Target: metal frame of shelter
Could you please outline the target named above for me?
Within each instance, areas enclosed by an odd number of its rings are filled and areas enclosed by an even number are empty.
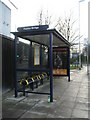
[[[13,32],[11,33],[15,35],[14,44],[15,60],[15,97],[17,97],[19,90],[18,92],[17,85],[17,71],[21,71],[36,72],[48,72],[50,76],[50,93],[42,93],[31,92],[29,93],[43,94],[50,95],[50,102],[53,102],[53,47],[57,47],[64,46],[68,47],[68,54],[69,52],[68,59],[69,64],[68,68],[69,66],[68,70],[69,68],[68,77],[69,77],[68,81],[70,81],[70,43],[55,29],[48,29],[48,26],[44,25],[40,25],[42,26],[31,26],[18,28],[18,32]],[[33,68],[33,67],[26,69],[21,69],[17,67],[17,43],[18,37],[23,38],[27,40],[31,41],[31,43],[33,42],[37,43],[41,45],[44,45],[49,47],[49,68],[47,69],[41,67],[39,68]],[[41,62],[42,62],[41,58],[40,61]],[[32,44],[31,45],[32,47]]]

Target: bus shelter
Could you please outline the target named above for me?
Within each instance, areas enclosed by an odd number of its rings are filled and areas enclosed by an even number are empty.
[[[70,43],[55,29],[50,29],[49,30],[48,25],[41,25],[37,26],[33,26],[23,27],[19,27],[17,32],[12,32],[12,35],[13,33],[15,37],[14,42],[15,63],[15,97],[17,97],[18,93],[19,92],[23,92],[22,90],[18,90],[18,80],[19,80],[17,76],[18,76],[18,72],[28,72],[31,78],[33,75],[31,74],[43,73],[41,72],[47,73],[50,79],[50,91],[45,93],[40,92],[28,91],[23,91],[26,92],[30,93],[41,94],[50,95],[50,102],[53,102],[53,75],[59,75],[68,76],[68,81],[70,81]],[[21,52],[18,53],[18,49],[19,49],[24,45],[20,45],[22,46],[18,48],[18,45],[20,41],[19,39],[21,39],[25,42],[26,40],[27,44],[23,49],[25,49],[25,53]],[[44,47],[47,54],[48,52],[48,59],[46,56],[44,60],[48,61],[47,62],[47,64],[43,65],[43,56],[44,52],[42,55],[42,52]],[[19,55],[22,54],[23,56],[23,65],[18,64],[18,61],[20,64],[22,60],[22,56]],[[26,54],[28,54],[28,57],[25,57]],[[25,65],[26,65],[25,62],[28,63],[26,67]],[[34,42],[34,47],[33,45]],[[38,78],[39,79],[40,75]],[[28,82],[27,80],[26,83]],[[29,48],[28,46],[29,44]],[[59,65],[56,65],[57,64]],[[24,94],[25,96],[25,93]]]

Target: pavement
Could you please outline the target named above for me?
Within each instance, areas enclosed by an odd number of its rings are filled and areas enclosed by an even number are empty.
[[[44,95],[30,94],[32,93],[26,94],[25,98],[20,92],[17,98],[14,97],[14,90],[12,90],[2,95],[2,117],[5,118],[15,118],[18,120],[19,120],[22,118],[72,118],[71,120],[74,118],[80,118],[86,118],[86,120],[89,116],[90,110],[89,102],[90,104],[88,97],[90,93],[88,91],[88,87],[90,87],[88,83],[90,82],[88,79],[87,71],[86,66],[83,66],[82,70],[71,70],[71,80],[69,83],[67,77],[54,77],[53,80],[53,85],[54,101],[50,103],[49,101],[48,103],[48,95]],[[38,87],[35,91],[49,92],[49,80],[45,80],[43,85]]]

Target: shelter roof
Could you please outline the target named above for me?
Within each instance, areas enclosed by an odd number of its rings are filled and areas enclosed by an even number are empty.
[[[10,32],[15,35],[16,35],[16,36],[30,41],[35,42],[40,44],[49,46],[50,42],[50,35],[52,32],[53,36],[53,46],[58,46],[56,47],[61,46],[70,46],[70,44],[59,32],[55,29],[49,29],[47,25],[41,25],[39,26],[32,26],[24,27],[20,27],[16,30],[18,30],[18,32]]]

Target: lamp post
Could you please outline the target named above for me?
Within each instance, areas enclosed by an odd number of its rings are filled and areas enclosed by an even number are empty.
[[[81,70],[81,50],[80,37],[80,3],[86,0],[80,0],[79,3],[79,70]]]

